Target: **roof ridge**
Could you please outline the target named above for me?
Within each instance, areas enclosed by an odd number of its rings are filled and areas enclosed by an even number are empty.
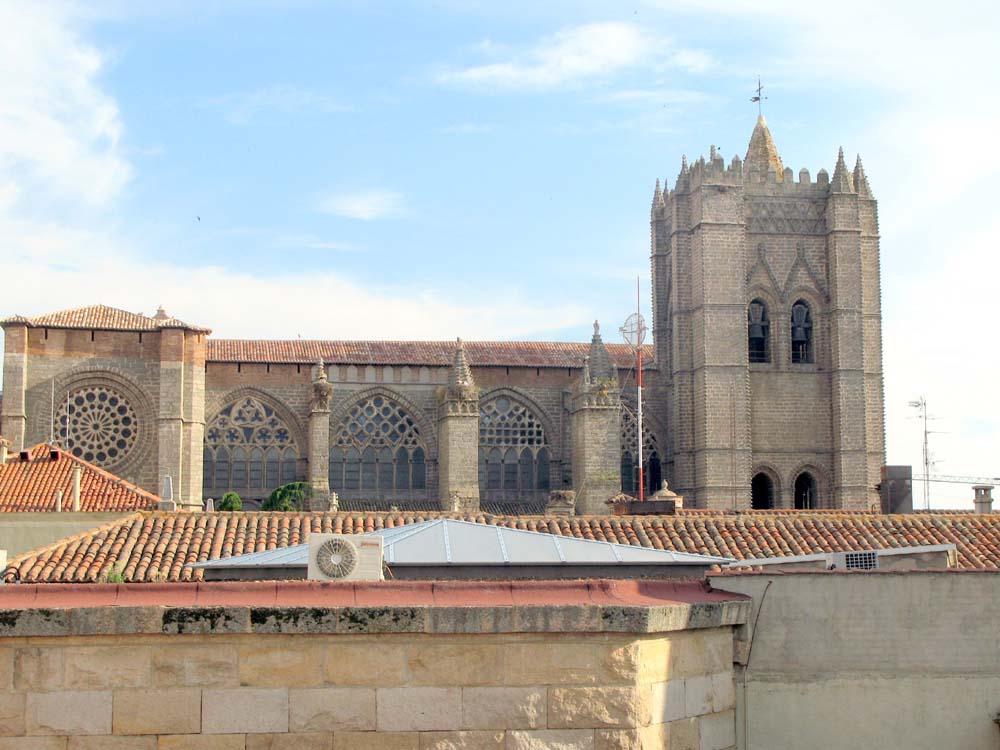
[[[48,450],[58,450],[61,457],[65,457],[81,466],[83,470],[91,471],[98,476],[112,483],[116,484],[146,497],[155,503],[161,502],[161,498],[145,489],[100,467],[74,455],[71,451],[44,440],[29,449],[29,454],[33,454],[36,449],[43,447]]]

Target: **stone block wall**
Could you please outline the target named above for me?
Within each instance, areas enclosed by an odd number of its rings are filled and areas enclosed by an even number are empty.
[[[736,743],[732,626],[741,621],[746,602],[700,604],[696,618],[691,605],[670,605],[641,617],[587,605],[535,607],[544,617],[494,607],[456,616],[447,608],[276,609],[240,611],[233,607],[199,609],[127,608],[115,614],[107,608],[47,620],[41,610],[5,621],[0,645],[0,750],[112,748],[148,750],[381,749],[418,750],[730,750]],[[108,635],[79,635],[102,621]],[[616,632],[601,632],[601,619],[611,623]],[[9,633],[60,633],[40,638]]]
[[[0,676],[6,687],[0,702],[0,749],[40,748],[297,748],[514,749],[617,750],[622,749],[721,750],[735,745],[734,693],[731,664],[732,634],[728,628],[660,637],[593,634],[585,636],[438,636],[424,635],[342,636],[280,635],[180,636],[86,637],[45,642],[15,641],[0,648]]]

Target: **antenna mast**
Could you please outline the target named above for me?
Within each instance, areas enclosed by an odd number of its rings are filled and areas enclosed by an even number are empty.
[[[909,406],[918,410],[918,418],[922,419],[923,423],[923,453],[924,479],[923,485],[924,503],[925,510],[930,510],[929,486],[931,482],[927,481],[931,474],[930,469],[929,435],[928,424],[927,403],[925,398],[922,396],[917,399],[909,402]]]
[[[620,329],[624,342],[635,350],[637,365],[637,451],[639,474],[639,500],[644,502],[645,490],[644,483],[645,479],[643,453],[643,421],[642,378],[643,374],[642,365],[642,347],[647,327],[641,314],[641,279],[637,277],[637,311],[629,316]]]

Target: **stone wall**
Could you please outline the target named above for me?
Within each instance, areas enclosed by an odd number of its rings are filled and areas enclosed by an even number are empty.
[[[582,604],[528,608],[518,617],[513,607],[411,608],[378,605],[378,588],[365,595],[374,605],[343,610],[324,608],[90,608],[50,619],[51,610],[8,611],[0,642],[0,746],[1,750],[172,749],[272,749],[531,750],[727,750],[735,746],[731,624],[741,620],[744,602],[623,608],[601,608]],[[299,604],[319,604],[319,600],[301,594],[317,585],[299,584]],[[577,584],[566,584],[558,598],[568,603]],[[222,599],[239,600],[241,589],[230,586]],[[452,602],[468,596],[477,584],[467,584]],[[204,593],[227,584],[201,584]],[[388,599],[400,602],[402,583]],[[97,628],[106,635],[82,635]]]
[[[985,750],[998,747],[996,718],[1000,709],[1000,650],[995,627],[1000,617],[1000,577],[994,572],[927,571],[923,572],[883,572],[751,574],[711,576],[714,585],[754,597],[754,612],[737,635],[737,693],[739,701],[737,716],[741,750],[799,750],[803,748],[905,750],[916,748],[955,748]]]

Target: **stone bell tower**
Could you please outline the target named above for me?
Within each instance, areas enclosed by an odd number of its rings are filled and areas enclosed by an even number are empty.
[[[884,459],[879,252],[877,207],[859,158],[852,174],[840,152],[832,179],[821,169],[814,182],[805,168],[796,175],[785,166],[763,115],[756,122],[744,161],[735,155],[727,165],[715,148],[689,166],[685,158],[672,189],[655,184],[651,218],[655,373],[650,400],[667,425],[667,479],[698,508],[866,508],[879,501],[875,489]]]

